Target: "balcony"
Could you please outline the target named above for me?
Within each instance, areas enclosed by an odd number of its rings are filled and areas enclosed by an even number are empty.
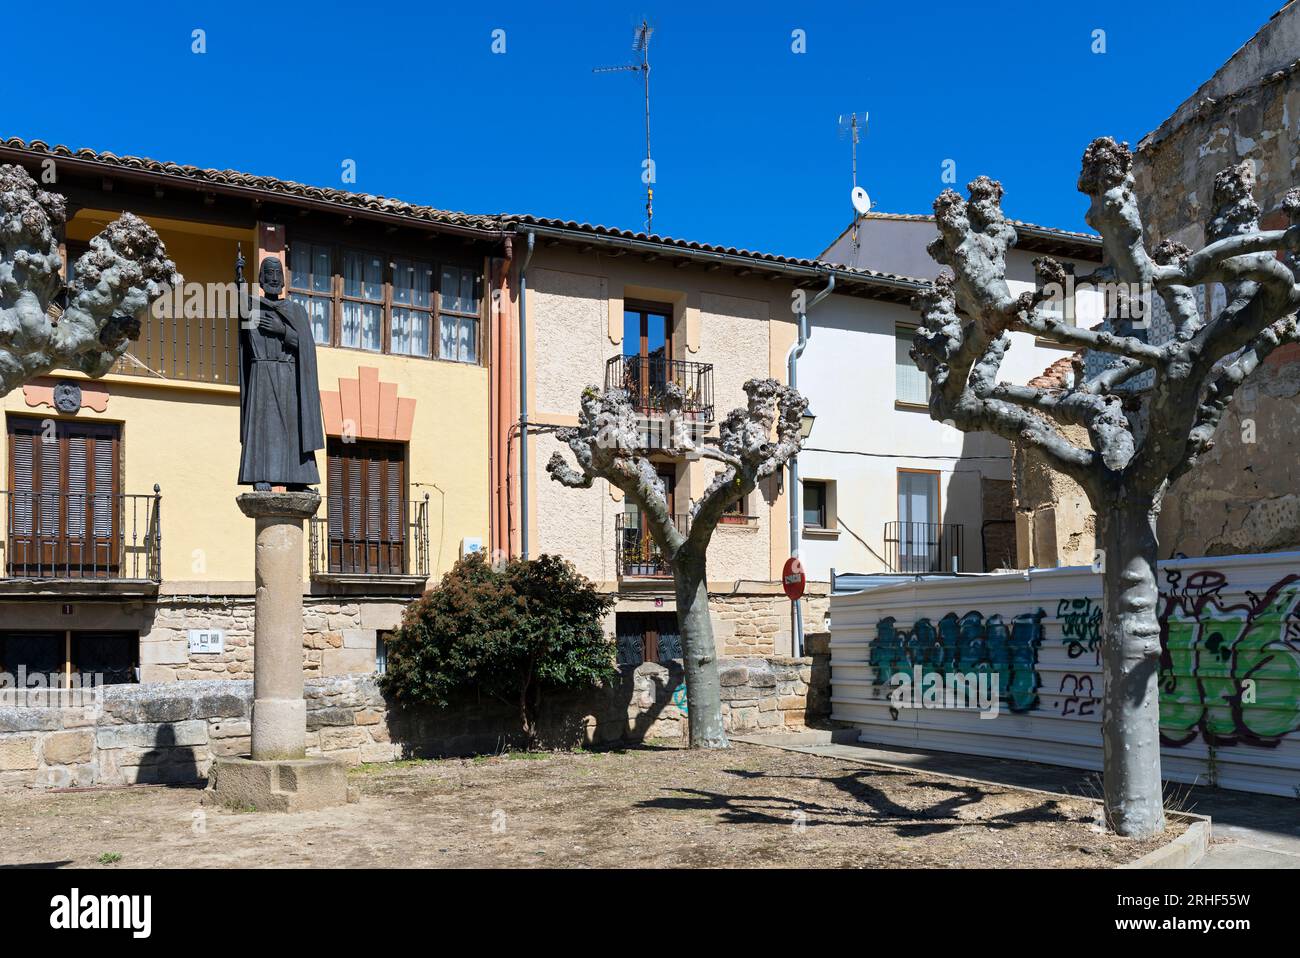
[[[402,592],[423,592],[430,573],[429,522],[429,496],[427,492],[421,499],[403,502],[400,512],[387,517],[381,514],[382,502],[370,501],[364,521],[359,515],[350,523],[344,522],[333,502],[328,509],[332,516],[316,516],[309,520],[310,573],[313,581],[341,587],[350,585],[368,588],[384,585]]]
[[[702,422],[714,421],[713,364],[665,359],[660,356],[619,355],[609,360],[606,365],[605,389],[621,388],[627,391],[637,412],[647,416],[663,415],[665,389],[668,383],[674,383],[681,387],[685,394],[683,413],[687,418]]]
[[[140,335],[131,342],[127,352],[114,365],[110,371],[116,374],[226,385],[238,385],[238,322],[232,318],[220,317],[162,318],[149,314],[143,322]]]
[[[155,485],[153,494],[63,493],[0,490],[5,519],[3,566],[3,592],[44,591],[47,586],[57,592],[94,594],[153,591],[161,580],[160,489]],[[31,588],[34,580],[41,584],[39,591]]]
[[[620,578],[665,578],[671,576],[671,567],[637,514],[622,513],[615,516],[616,566]],[[689,515],[673,515],[672,520],[677,529],[684,535],[689,531],[690,519]]]
[[[959,524],[937,524],[893,521],[885,523],[884,532],[885,557],[889,572],[901,574],[933,574],[956,573],[961,571],[963,526]]]

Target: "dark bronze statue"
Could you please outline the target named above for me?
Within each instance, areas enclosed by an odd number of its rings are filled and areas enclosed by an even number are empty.
[[[256,491],[268,491],[277,485],[292,491],[301,491],[320,482],[314,451],[325,446],[323,431],[314,341],[307,313],[301,304],[282,297],[285,284],[282,264],[278,258],[270,255],[261,261],[258,280],[265,295],[250,297],[239,336],[241,405],[240,434],[242,449],[238,483],[253,486]]]

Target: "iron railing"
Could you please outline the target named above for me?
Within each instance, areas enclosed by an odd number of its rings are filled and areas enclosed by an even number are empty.
[[[962,571],[961,566],[963,528],[961,524],[944,524],[892,521],[885,523],[884,531],[885,556],[889,572],[904,574],[953,573]]]
[[[671,575],[671,569],[644,521],[638,514],[621,513],[615,516],[615,534],[616,566],[620,577],[662,577]],[[690,521],[689,515],[673,515],[672,522],[683,535],[689,533]]]
[[[669,360],[659,356],[620,355],[609,360],[606,367],[605,389],[619,388],[627,391],[636,410],[649,416],[664,412],[665,388],[669,382],[678,384],[684,391],[683,416],[704,421],[714,420],[713,369],[712,364],[689,361]]]
[[[5,531],[3,566],[5,577],[19,579],[99,579],[161,582],[160,487],[155,485],[153,494],[117,494],[39,493],[21,490],[0,490],[4,505]]]
[[[238,321],[234,316],[177,318],[173,317],[161,318],[150,314],[143,320],[140,335],[132,340],[127,351],[112,367],[111,373],[230,385],[238,385]]]
[[[309,520],[310,571],[312,576],[430,576],[429,525],[429,496],[426,492],[422,498],[403,502],[400,511],[390,516],[382,515],[383,503],[374,500],[367,504],[367,515],[350,522],[339,517],[317,516]]]

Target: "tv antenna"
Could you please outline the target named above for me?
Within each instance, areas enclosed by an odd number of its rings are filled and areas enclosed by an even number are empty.
[[[857,147],[860,140],[860,132],[866,128],[869,113],[862,111],[839,116],[838,121],[840,138],[849,138],[851,147],[851,171],[852,179],[851,198],[854,214],[851,236],[855,249],[858,243],[858,221],[870,211],[871,201],[866,191],[857,185]]]
[[[640,55],[640,63],[616,66],[598,67],[593,69],[593,73],[633,72],[641,74],[643,79],[645,124],[646,156],[643,171],[643,179],[647,186],[646,199],[646,233],[651,232],[653,213],[653,185],[655,181],[654,166],[651,156],[650,117],[650,72],[649,47],[654,28],[645,17],[634,30],[633,52]]]

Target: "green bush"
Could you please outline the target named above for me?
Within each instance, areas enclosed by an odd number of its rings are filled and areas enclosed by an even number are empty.
[[[600,592],[568,562],[558,557],[543,555],[528,561],[516,559],[494,569],[479,552],[461,559],[437,586],[406,608],[402,625],[387,644],[387,671],[381,681],[383,690],[402,704],[447,707],[454,694],[477,689],[518,709],[522,727],[530,741],[535,741],[537,710],[542,692],[572,690],[611,682],[617,675],[614,640],[605,634],[604,620],[615,599]]]

